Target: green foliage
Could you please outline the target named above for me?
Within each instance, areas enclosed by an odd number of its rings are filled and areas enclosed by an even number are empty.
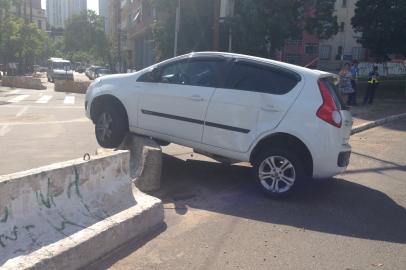
[[[352,20],[352,24],[355,30],[361,33],[360,43],[366,48],[370,49],[375,56],[380,60],[386,60],[389,54],[393,53],[406,55],[406,1],[404,0],[359,0],[356,4],[355,15]]]
[[[207,0],[203,1],[199,0],[183,0],[181,3],[181,13],[180,28],[178,40],[178,54],[182,54],[193,51],[210,50],[212,42],[213,0]],[[156,45],[159,59],[165,59],[173,56],[174,44],[174,37],[176,12],[176,8],[178,5],[178,0],[150,0],[151,4],[159,11],[157,12],[163,16],[153,24],[152,29],[153,35]]]
[[[337,16],[333,16],[334,7],[336,0],[317,0],[315,1],[308,1],[309,3],[313,2],[315,8],[314,12],[315,12],[314,16],[310,17],[306,19],[306,24],[305,28],[309,33],[316,34],[319,38],[323,39],[327,39],[331,37],[336,34],[337,34],[338,30]]]
[[[321,38],[328,38],[337,33],[338,28],[337,19],[333,14],[335,0],[235,0],[234,16],[225,19],[225,28],[231,29],[233,38],[233,51],[237,52],[265,57],[271,57],[275,51],[281,49],[286,39],[299,37],[303,29],[315,34]],[[181,18],[179,44],[179,53],[202,50],[210,50],[212,46],[213,12],[214,0],[181,0]],[[175,12],[179,0],[149,0],[157,9],[161,17],[153,26],[153,34],[157,49],[160,54],[160,58],[167,58],[173,55]],[[306,19],[306,14],[314,6],[314,18]]]
[[[46,57],[47,46],[46,45],[49,41],[47,34],[37,27],[36,23],[26,23],[23,19],[12,16],[9,11],[12,3],[16,4],[20,1],[0,0],[0,62],[7,63],[12,62],[16,62],[20,63],[19,68],[19,72],[22,73],[26,71],[26,68],[34,64],[42,62],[43,58]]]
[[[73,61],[86,61],[95,63],[96,62],[108,62],[110,53],[108,40],[104,32],[104,25],[103,18],[94,12],[89,10],[73,17],[66,23],[66,27],[64,35],[64,50],[67,54],[68,58]]]

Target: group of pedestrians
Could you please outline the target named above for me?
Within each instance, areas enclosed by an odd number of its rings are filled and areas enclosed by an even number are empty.
[[[339,74],[340,78],[339,85],[339,90],[342,96],[347,96],[347,105],[352,106],[357,106],[357,79],[359,70],[357,61],[353,61],[352,65],[349,63],[345,63]],[[372,71],[370,73],[369,71],[367,87],[363,101],[364,105],[373,103],[375,97],[375,93],[379,83],[378,79],[379,79],[378,67],[374,66]]]

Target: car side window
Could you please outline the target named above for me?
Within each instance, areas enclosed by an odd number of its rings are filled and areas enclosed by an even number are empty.
[[[299,75],[289,71],[264,65],[245,62],[235,62],[226,82],[226,88],[266,93],[279,95],[286,94],[295,87],[300,80]]]
[[[222,67],[225,63],[225,61],[218,60],[200,59],[195,59],[191,60],[187,60],[168,65],[162,68],[161,78],[160,82],[165,83],[179,84],[186,85],[208,87],[217,87],[219,82],[220,74]]]

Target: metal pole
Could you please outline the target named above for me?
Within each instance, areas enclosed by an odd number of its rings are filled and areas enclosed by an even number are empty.
[[[213,51],[218,51],[219,49],[219,29],[220,11],[220,0],[214,0],[213,7],[213,42],[212,47]]]
[[[178,7],[176,9],[176,13],[175,30],[174,47],[174,56],[177,56],[178,52],[178,40],[180,24],[180,0],[178,0]]]

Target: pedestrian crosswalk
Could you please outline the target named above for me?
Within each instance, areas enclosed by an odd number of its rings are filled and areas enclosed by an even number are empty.
[[[36,102],[37,103],[43,103],[41,104],[48,103],[52,98],[52,96],[48,95],[44,95],[40,97]]]
[[[16,103],[20,102],[29,97],[29,95],[18,95],[14,97],[7,101],[10,103]]]
[[[65,96],[58,93],[57,96],[50,94],[27,94],[25,93],[21,94],[16,91],[14,92],[9,92],[8,95],[0,96],[0,101],[11,104],[16,104],[20,103],[25,105],[29,103],[40,104],[45,104],[49,103],[65,105],[75,105],[76,101],[76,98],[74,94],[65,94]]]

